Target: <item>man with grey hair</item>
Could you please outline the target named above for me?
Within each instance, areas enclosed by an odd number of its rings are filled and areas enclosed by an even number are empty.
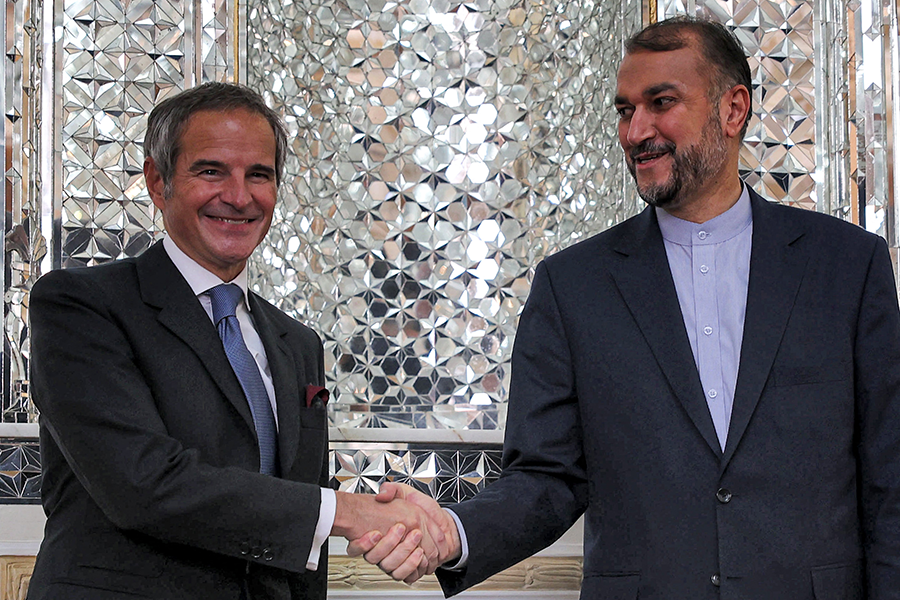
[[[326,537],[332,533],[354,539],[372,528],[402,536],[419,545],[420,574],[426,572],[443,534],[418,507],[377,505],[373,497],[328,490],[326,405],[323,346],[315,333],[247,289],[247,259],[270,228],[285,159],[286,133],[281,120],[254,91],[238,85],[210,82],[160,102],[149,117],[145,143],[144,173],[150,198],[162,214],[167,236],[138,257],[88,268],[53,271],[37,281],[31,296],[33,398],[41,412],[42,500],[48,521],[27,597],[32,600],[107,600],[132,598],[218,600],[305,600],[326,597]]]

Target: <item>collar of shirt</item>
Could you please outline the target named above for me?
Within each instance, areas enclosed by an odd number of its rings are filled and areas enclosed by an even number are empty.
[[[188,283],[195,295],[199,296],[217,285],[225,283],[233,283],[240,287],[244,296],[244,305],[250,310],[248,295],[248,279],[246,265],[236,278],[230,282],[225,282],[219,277],[203,267],[181,250],[170,237],[166,235],[163,240],[164,249],[176,267]]]
[[[752,210],[747,186],[742,184],[742,192],[737,202],[725,212],[710,220],[701,224],[686,221],[673,216],[660,207],[655,209],[661,233],[665,241],[685,246],[713,244],[722,243],[736,236],[752,224]]]

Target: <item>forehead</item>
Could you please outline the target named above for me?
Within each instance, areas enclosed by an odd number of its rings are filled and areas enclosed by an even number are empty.
[[[645,95],[655,89],[677,89],[686,93],[699,92],[705,93],[709,86],[707,74],[713,71],[712,67],[706,64],[695,45],[690,44],[680,49],[660,52],[641,50],[626,54],[620,66],[617,77],[617,96]]]
[[[200,110],[190,116],[182,129],[179,141],[180,151],[184,153],[206,148],[221,147],[237,149],[251,144],[264,147],[270,146],[273,157],[275,152],[275,134],[270,124],[263,115],[243,108],[224,110]]]

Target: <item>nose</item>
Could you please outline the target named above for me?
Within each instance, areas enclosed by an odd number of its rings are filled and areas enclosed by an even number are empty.
[[[242,174],[236,173],[228,178],[221,195],[222,199],[228,204],[236,208],[243,208],[253,202],[250,183]]]
[[[634,147],[647,140],[656,136],[653,115],[639,106],[634,109],[630,118],[627,122],[627,129],[625,133],[625,139],[630,147]]]

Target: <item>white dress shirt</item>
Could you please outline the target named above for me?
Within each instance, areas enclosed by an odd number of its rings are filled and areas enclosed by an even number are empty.
[[[273,382],[264,346],[254,324],[248,301],[247,271],[246,266],[233,281],[226,282],[200,265],[180,249],[170,237],[166,236],[163,241],[164,248],[170,258],[193,291],[211,320],[214,321],[211,302],[207,292],[212,288],[223,283],[233,283],[241,288],[244,301],[237,304],[236,314],[244,341],[255,361],[262,377],[273,412],[276,416],[276,428],[278,427],[277,406]],[[317,570],[322,546],[330,533],[334,523],[336,508],[336,500],[334,491],[327,488],[320,488],[321,495],[319,516],[312,546],[306,565],[309,570]]]

